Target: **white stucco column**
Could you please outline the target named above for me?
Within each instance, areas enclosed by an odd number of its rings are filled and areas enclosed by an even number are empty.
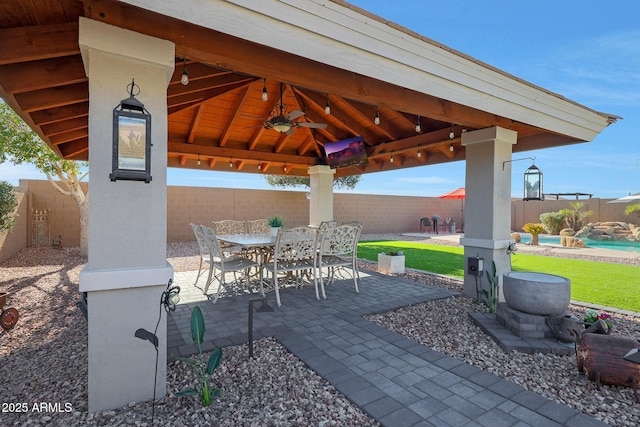
[[[89,78],[89,136],[90,198],[88,220],[88,262],[80,274],[80,291],[87,293],[88,319],[88,385],[89,411],[107,410],[124,406],[130,402],[150,400],[153,396],[156,355],[155,345],[134,336],[137,329],[142,328],[153,333],[162,313],[156,334],[159,340],[156,398],[166,394],[166,315],[160,307],[161,296],[174,272],[166,260],[167,200],[166,177],[167,155],[167,89],[174,67],[174,44],[88,19],[79,18],[79,42],[86,73]],[[127,89],[133,78],[141,90],[137,97],[151,114],[151,182],[110,180],[112,165],[113,108],[129,96]]]
[[[323,220],[333,220],[333,177],[336,171],[325,165],[318,165],[307,168],[310,176],[310,198],[309,225],[319,225]]]
[[[496,264],[496,268],[500,283],[502,274],[511,270],[507,249],[510,242],[511,222],[511,163],[503,163],[511,160],[512,146],[517,143],[517,132],[499,127],[492,127],[462,134],[462,144],[466,149],[466,177],[465,181],[466,199],[464,217],[464,237],[460,240],[464,248],[465,264],[464,295],[477,298],[476,284],[482,289],[488,289],[489,284],[483,272],[476,282],[476,277],[469,273],[469,257],[479,257],[484,259],[484,269],[490,271],[493,260]]]

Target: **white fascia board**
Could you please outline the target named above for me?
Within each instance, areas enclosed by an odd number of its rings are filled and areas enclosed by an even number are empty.
[[[499,72],[473,60],[422,39],[407,31],[402,31],[385,23],[328,0],[185,0],[178,2],[163,0],[123,0],[128,3],[162,14],[330,65],[384,81],[422,93],[434,96],[582,140],[590,141],[609,124],[606,117],[592,110]]]

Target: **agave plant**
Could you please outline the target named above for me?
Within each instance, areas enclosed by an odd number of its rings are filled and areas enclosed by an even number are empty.
[[[485,298],[485,302],[489,310],[489,313],[495,313],[496,307],[498,301],[499,287],[497,274],[495,261],[492,261],[492,270],[490,274],[489,270],[485,271],[486,277],[489,283],[489,289],[483,289],[482,291]]]
[[[204,319],[200,307],[196,306],[192,311],[191,322],[192,341],[197,345],[198,350],[198,354],[196,358],[186,358],[177,356],[172,354],[173,358],[186,363],[194,367],[198,380],[199,389],[193,388],[184,390],[176,393],[177,398],[191,395],[195,395],[199,396],[203,406],[208,407],[211,403],[211,398],[221,395],[221,388],[211,388],[209,381],[209,377],[219,365],[222,357],[222,348],[218,347],[212,352],[206,364],[205,364],[201,346],[204,340],[205,326]]]

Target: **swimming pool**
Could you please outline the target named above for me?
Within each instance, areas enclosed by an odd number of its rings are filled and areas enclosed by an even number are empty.
[[[587,247],[606,249],[617,250],[631,252],[640,252],[640,243],[636,243],[623,241],[602,241],[587,239],[583,239]],[[560,245],[560,236],[539,235],[539,244],[549,244]],[[529,243],[530,239],[530,235],[521,233],[522,243]]]

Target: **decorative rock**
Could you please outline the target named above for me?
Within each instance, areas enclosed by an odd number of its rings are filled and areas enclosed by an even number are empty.
[[[560,231],[559,235],[562,236],[574,236],[576,233],[573,229],[569,228],[565,228],[561,230]]]
[[[585,246],[584,240],[578,238],[567,236],[562,236],[561,239],[561,245],[565,247],[567,247],[584,248]]]
[[[505,301],[511,307],[522,312],[546,316],[547,315],[562,315],[569,306],[571,295],[571,289],[570,280],[560,276],[542,273],[528,272],[512,272],[514,271],[503,274],[503,288]]]

